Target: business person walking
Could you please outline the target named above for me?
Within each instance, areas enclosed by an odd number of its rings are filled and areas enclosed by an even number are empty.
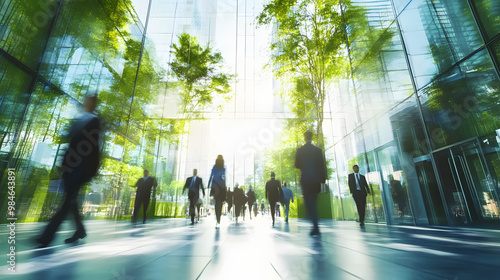
[[[193,169],[193,176],[187,178],[185,185],[184,185],[182,193],[184,194],[185,191],[188,190],[188,198],[190,202],[189,208],[191,219],[191,223],[193,226],[195,219],[195,208],[197,203],[198,203],[200,187],[203,193],[203,196],[205,196],[205,193],[202,180],[198,175],[197,177],[197,169]]]
[[[48,246],[54,238],[55,233],[69,212],[72,214],[76,225],[76,231],[73,236],[65,240],[66,243],[71,243],[86,237],[86,232],[81,220],[77,199],[80,190],[83,185],[91,180],[97,173],[100,160],[100,152],[99,143],[101,136],[101,122],[98,116],[93,113],[97,105],[97,96],[86,96],[83,106],[85,111],[72,123],[69,133],[69,146],[64,156],[62,164],[62,177],[64,185],[64,200],[60,208],[51,220],[40,237],[35,240],[42,248]]]
[[[320,234],[318,224],[317,201],[317,197],[321,190],[321,184],[324,183],[327,177],[326,170],[326,166],[322,150],[312,144],[312,132],[307,130],[304,134],[306,144],[296,150],[295,167],[301,170],[301,175],[300,182],[307,211],[313,224],[313,228],[309,235],[315,236]]]
[[[369,186],[368,185],[365,176],[359,174],[359,166],[355,164],[352,168],[354,173],[348,174],[348,183],[350,191],[355,201],[359,217],[360,226],[363,227],[364,223],[366,203],[366,198],[367,194],[370,194]]]
[[[143,208],[143,224],[146,224],[147,211],[150,200],[151,194],[151,189],[157,187],[157,181],[155,177],[149,176],[149,171],[146,169],[144,169],[143,172],[144,177],[140,178],[135,185],[137,188],[135,201],[134,205],[134,209],[131,220],[134,225],[137,221],[137,216],[142,205]]]
[[[272,226],[274,226],[275,222],[275,212],[276,204],[280,199],[281,189],[281,185],[279,180],[275,180],[275,173],[271,171],[271,180],[269,180],[266,184],[265,189],[265,193],[266,199],[268,199],[270,205],[270,209],[272,220]]]

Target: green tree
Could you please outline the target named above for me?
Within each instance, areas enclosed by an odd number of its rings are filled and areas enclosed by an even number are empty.
[[[301,121],[301,125],[309,129],[314,128],[319,146],[324,150],[323,119],[328,84],[334,79],[347,78],[346,74],[355,69],[356,64],[350,64],[345,51],[346,47],[355,43],[354,53],[359,59],[354,61],[365,66],[376,60],[378,52],[392,37],[392,33],[387,30],[370,27],[366,18],[366,11],[361,7],[352,5],[351,1],[325,0],[273,0],[265,4],[262,12],[257,17],[257,24],[262,25],[274,25],[276,31],[272,34],[276,37],[270,45],[271,52],[271,60],[268,66],[272,68],[277,77],[294,86],[282,92],[289,98],[292,110]]]
[[[287,1],[273,0],[264,5],[263,12],[257,16],[258,25],[276,25],[275,40],[269,45],[272,51],[270,65],[278,78],[283,78],[297,84],[300,87],[308,89],[307,100],[312,106],[304,106],[303,109],[308,109],[305,115],[315,120],[315,128],[320,147],[324,148],[322,124],[323,124],[323,111],[327,90],[327,81],[345,72],[346,66],[344,51],[343,47],[345,40],[342,17],[338,7],[338,1],[330,0],[309,0]],[[300,90],[299,95],[305,92]]]
[[[180,95],[181,100],[180,105],[180,113],[185,114],[191,113],[193,117],[200,117],[202,111],[216,104],[220,110],[223,103],[215,103],[214,100],[217,97],[225,101],[229,100],[230,83],[235,76],[223,71],[223,58],[220,52],[216,51],[208,44],[204,47],[199,44],[197,38],[185,33],[178,36],[178,43],[173,45],[173,59],[170,65],[174,77],[177,78],[178,84],[181,90]]]

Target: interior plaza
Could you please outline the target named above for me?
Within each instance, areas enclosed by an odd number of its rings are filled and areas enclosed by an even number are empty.
[[[497,279],[500,238],[500,0],[7,0],[0,0],[0,279],[464,279]],[[69,178],[66,168],[78,121],[90,116],[100,122],[96,152],[99,156],[95,171],[78,185],[77,211],[87,231],[74,242],[64,242],[75,231],[72,214],[58,228],[56,236],[41,247],[37,240],[68,201]],[[322,149],[326,175],[316,202],[321,235],[312,235],[301,176],[307,169],[296,169],[296,150],[305,144],[304,131],[312,131],[312,144]],[[215,164],[222,155],[227,193],[255,193],[255,208],[243,207],[239,221],[228,195],[222,203],[220,226],[216,221]],[[284,203],[272,214],[266,188],[272,172],[294,194],[286,221]],[[364,227],[348,183],[355,164],[368,183]],[[190,219],[191,185],[186,182],[195,169],[205,188],[196,202],[201,205],[192,224]],[[156,180],[147,196],[147,209],[138,211],[139,186],[145,170]],[[97,97],[97,108],[88,110],[88,96]],[[88,156],[82,144],[76,150]]]

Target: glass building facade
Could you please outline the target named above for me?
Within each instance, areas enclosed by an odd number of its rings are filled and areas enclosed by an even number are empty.
[[[499,143],[500,139],[498,111],[499,97],[499,68],[497,54],[499,34],[500,5],[495,1],[436,1],[414,0],[410,1],[351,1],[356,5],[365,6],[370,28],[383,28],[394,34],[391,43],[377,51],[377,63],[364,63],[365,54],[357,50],[358,41],[350,45],[352,77],[332,95],[334,144],[330,148],[335,155],[336,171],[333,179],[338,187],[337,196],[350,200],[345,182],[351,164],[358,164],[367,177],[374,194],[368,201],[368,217],[373,221],[385,221],[389,224],[413,224],[454,225],[499,223]],[[352,209],[344,209],[344,213],[353,213]]]
[[[97,92],[100,102],[97,111],[106,124],[102,164],[98,176],[85,188],[84,211],[91,215],[113,218],[131,215],[135,191],[133,186],[145,167],[159,180],[153,216],[177,216],[182,211],[179,188],[195,167],[206,181],[217,154],[224,154],[228,168],[228,185],[253,185],[260,196],[270,168],[268,158],[280,158],[277,176],[298,191],[296,174],[281,155],[270,151],[288,131],[284,121],[294,118],[285,100],[274,94],[282,86],[264,66],[268,61],[268,42],[273,39],[272,29],[257,28],[254,21],[265,1],[221,0],[72,0],[38,1],[5,0],[0,3],[0,171],[0,210],[5,214],[7,207],[7,167],[16,169],[18,218],[25,222],[49,219],[59,204],[60,161],[67,145],[62,137],[70,121],[80,109],[85,94]],[[359,40],[349,28],[346,33],[346,54],[349,58],[349,74],[331,83],[326,100],[323,128],[331,173],[328,182],[335,219],[353,220],[358,216],[346,183],[353,164],[358,164],[374,192],[367,202],[367,221],[390,224],[435,225],[477,225],[500,224],[500,191],[498,179],[500,172],[500,2],[492,0],[352,0],[340,2],[339,9],[346,15],[352,5],[363,8],[367,18],[354,27],[368,34],[374,29],[389,41],[381,45],[382,37]],[[170,68],[172,45],[184,31],[196,36],[201,44],[209,43],[223,54],[226,70],[237,77],[232,85],[232,99],[221,106],[222,110],[203,111],[203,118],[187,120],[178,111],[178,95]]]

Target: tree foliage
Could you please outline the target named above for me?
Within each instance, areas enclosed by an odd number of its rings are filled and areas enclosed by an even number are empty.
[[[289,99],[292,110],[299,119],[312,119],[313,123],[306,123],[309,129],[315,128],[319,145],[324,148],[323,124],[324,110],[328,84],[335,78],[347,78],[351,70],[355,71],[361,65],[365,69],[376,62],[381,49],[386,46],[393,36],[393,32],[388,29],[374,27],[369,25],[364,8],[354,5],[348,0],[341,3],[337,0],[273,0],[264,5],[263,11],[257,16],[258,25],[275,25],[275,37],[270,46],[271,58],[269,65],[277,76],[287,83],[293,83],[295,87],[283,92]],[[351,57],[356,57],[350,66],[346,50],[346,46],[351,46]]]
[[[280,78],[296,83],[298,91],[291,91],[301,96],[292,96],[292,98],[306,100],[308,104],[302,107],[303,111],[297,113],[305,117],[313,117],[320,146],[324,148],[322,125],[323,121],[323,111],[326,95],[327,82],[331,79],[340,75],[346,71],[347,67],[343,46],[345,42],[345,37],[342,18],[338,5],[338,1],[330,0],[304,0],[286,1],[274,0],[265,5],[262,13],[257,16],[258,25],[268,25],[273,23],[276,27],[275,38],[269,47],[272,52],[270,64],[275,74]]]
[[[217,104],[220,110],[223,103],[216,104],[216,98],[220,98],[224,101],[229,100],[230,84],[235,75],[227,73],[223,70],[223,58],[220,52],[213,50],[209,44],[203,47],[198,42],[197,38],[186,33],[184,33],[178,36],[178,43],[173,45],[173,59],[170,64],[173,74],[177,79],[181,90],[180,96],[181,100],[180,105],[180,112],[184,114],[191,114],[191,116],[200,116],[203,110]]]

